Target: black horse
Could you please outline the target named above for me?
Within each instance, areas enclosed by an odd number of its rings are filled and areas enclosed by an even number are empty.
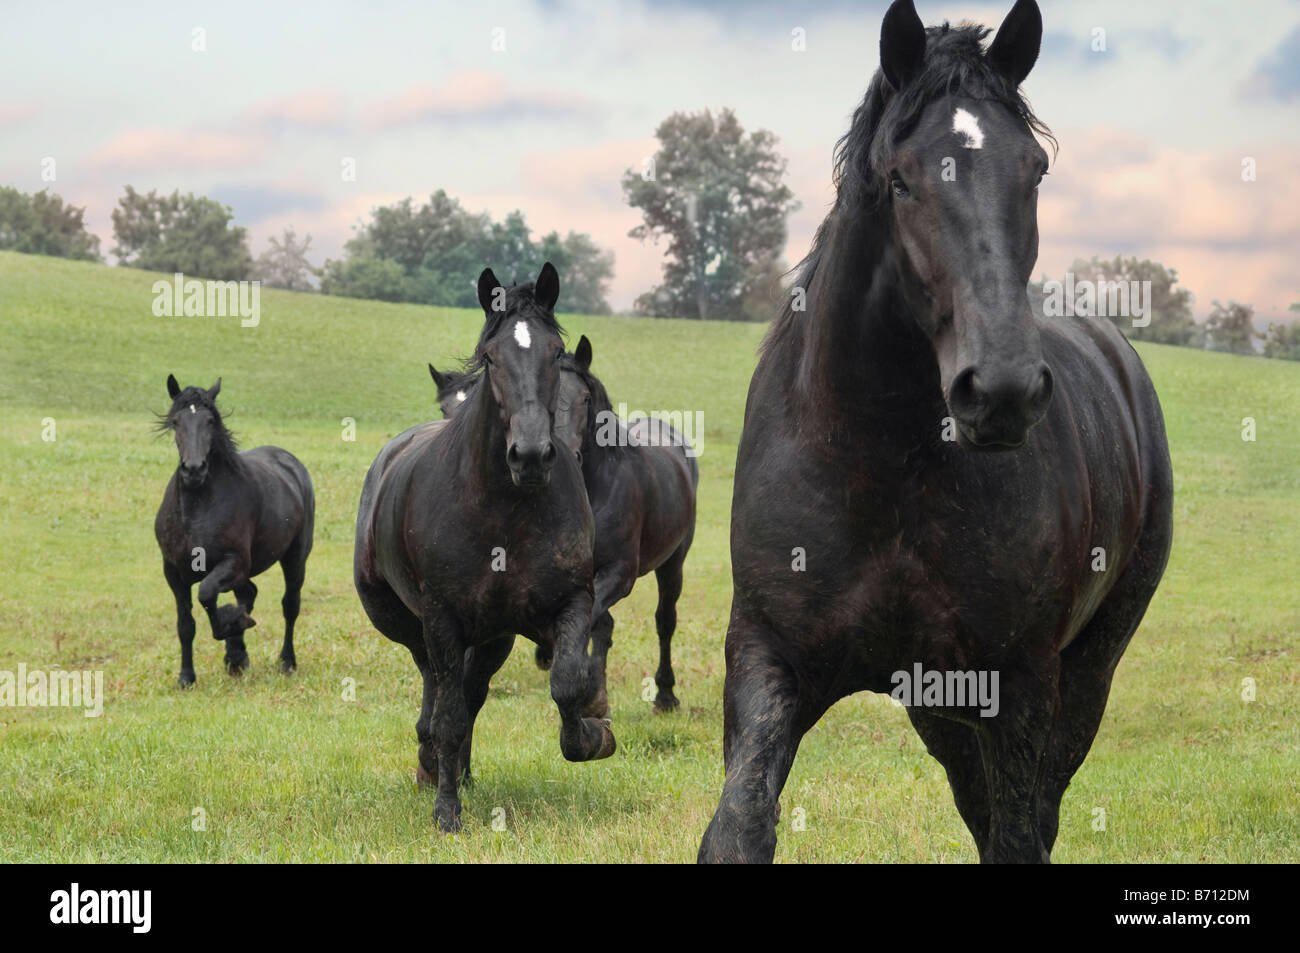
[[[172,408],[159,421],[160,429],[173,432],[181,461],[169,482],[155,520],[155,534],[164,558],[164,574],[175,598],[182,660],[179,681],[183,687],[195,683],[192,654],[195,625],[192,615],[191,586],[199,582],[199,601],[208,615],[214,638],[225,641],[225,665],[236,676],[249,665],[243,632],[254,625],[251,615],[258,590],[251,579],[280,562],[286,588],[282,603],[286,629],[279,664],[286,675],[296,669],[293,635],[314,527],[314,493],[306,468],[287,451],[270,445],[239,452],[214,403],[222,385],[220,379],[208,390],[193,386],[182,390],[172,374],[166,381]],[[233,590],[238,605],[217,607],[219,594]]]
[[[1103,714],[1113,673],[1161,578],[1172,542],[1172,475],[1162,416],[1151,381],[1134,351],[1109,321],[1080,318],[1047,321],[1031,312],[1025,289],[1037,256],[1036,191],[1048,161],[1034,134],[1047,134],[1017,90],[1040,50],[1041,16],[1032,0],[1017,1],[985,53],[983,27],[924,29],[910,0],[897,0],[884,17],[880,68],[836,153],[837,198],[798,277],[808,311],[787,307],[771,328],[751,384],[735,476],[732,527],[734,597],[726,643],[724,789],[698,853],[703,861],[769,861],[774,855],[780,795],[801,738],[836,700],[860,690],[891,692],[917,664],[940,674],[999,674],[996,715],[940,693],[936,706],[912,693],[907,714],[932,755],[945,767],[957,807],[985,862],[1046,862],[1056,836],[1062,795],[1089,750]]]
[[[683,564],[693,540],[699,470],[687,439],[666,422],[642,417],[627,425],[617,419],[604,385],[591,372],[592,346],[584,335],[573,353],[562,358],[561,389],[554,432],[581,461],[583,477],[595,521],[595,597],[592,630],[593,674],[599,685],[592,713],[604,716],[609,711],[605,687],[605,666],[615,624],[609,609],[631,592],[637,578],[654,570],[657,579],[658,604],[655,616],[660,652],[656,680],[655,712],[666,712],[678,707],[671,661],[671,642],[676,626],[676,603],[681,593]],[[538,665],[550,664],[539,645]]]
[[[451,371],[439,372],[430,362],[428,369],[437,389],[437,399],[444,418],[450,419],[456,411],[468,398],[471,389],[477,381],[474,375],[463,371]]]
[[[383,635],[408,647],[424,679],[423,706],[416,726],[419,743],[417,778],[423,783],[438,781],[434,817],[445,832],[461,829],[458,783],[469,775],[473,723],[486,697],[490,679],[508,657],[517,632],[554,649],[550,689],[561,716],[560,747],[568,760],[582,761],[611,756],[616,744],[608,720],[582,717],[595,693],[587,650],[593,598],[593,521],[578,464],[571,454],[558,452],[550,437],[560,381],[561,330],[553,314],[560,287],[556,270],[547,262],[536,283],[503,288],[489,269],[480,275],[478,291],[487,319],[471,366],[483,378],[453,419],[413,427],[385,445],[366,475],[358,514],[354,567],[354,581],[367,615]]]

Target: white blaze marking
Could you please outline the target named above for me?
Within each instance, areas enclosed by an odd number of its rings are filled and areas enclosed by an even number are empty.
[[[977,119],[974,115],[963,108],[957,108],[953,118],[952,131],[964,137],[963,146],[967,148],[976,149],[982,148],[984,136]]]
[[[192,403],[189,407],[189,408],[192,414],[196,413],[196,409]]]
[[[529,331],[525,322],[521,320],[516,322],[514,330],[514,337],[519,346],[524,349],[529,349],[531,342]]]
[[[456,392],[456,398],[458,402],[464,402],[466,399],[466,394],[463,390]]]

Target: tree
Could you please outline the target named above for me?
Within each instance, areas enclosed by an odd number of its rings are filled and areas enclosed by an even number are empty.
[[[1206,322],[1207,347],[1212,350],[1251,355],[1256,353],[1253,344],[1258,334],[1253,325],[1253,308],[1249,305],[1230,301],[1226,306],[1215,300],[1213,309]]]
[[[1082,281],[1094,282],[1098,287],[1103,282],[1150,282],[1150,299],[1142,299],[1150,308],[1150,323],[1145,326],[1133,326],[1133,315],[1105,314],[1128,338],[1183,346],[1202,347],[1204,343],[1204,329],[1194,321],[1191,309],[1191,293],[1186,287],[1177,287],[1177,271],[1157,262],[1117,256],[1113,259],[1104,259],[1094,256],[1089,260],[1076,259],[1070,269],[1076,285]],[[1037,306],[1043,297],[1043,286],[1047,280],[1045,275],[1043,281],[1030,285],[1031,303]],[[1044,314],[1040,307],[1037,313]]]
[[[1288,323],[1270,322],[1264,341],[1263,354],[1267,357],[1290,360],[1300,360],[1300,319]],[[1300,312],[1300,302],[1291,304],[1289,311]]]
[[[285,228],[281,238],[271,237],[269,241],[270,247],[257,259],[254,269],[254,276],[267,286],[299,291],[312,291],[313,287],[311,279],[320,275],[320,270],[311,265],[306,257],[312,241],[309,233],[301,243],[297,239],[295,229],[291,226]]]
[[[9,187],[0,187],[0,249],[81,260],[100,261],[100,239],[86,230],[84,223],[84,209],[66,205],[59,196],[44,190],[30,195]]]
[[[571,233],[561,241],[556,233],[534,244],[522,211],[512,211],[501,222],[493,222],[490,215],[469,213],[455,200],[439,189],[424,206],[416,207],[411,198],[373,210],[371,219],[345,244],[343,260],[325,262],[320,287],[324,293],[478,309],[477,277],[486,265],[509,281],[530,281],[544,260],[551,260],[562,275],[562,311],[608,310],[604,290],[612,274],[613,254],[601,250],[588,235]]]
[[[744,319],[744,303],[780,267],[778,260],[787,238],[786,218],[799,205],[783,181],[787,163],[776,151],[777,137],[763,129],[747,135],[731,109],[723,109],[716,118],[711,112],[671,114],[655,131],[660,144],[647,175],[628,170],[621,184],[628,204],[642,211],[644,221],[628,233],[639,240],[666,238],[668,246],[662,284],[638,298],[637,310],[659,316],[673,315],[699,318]]]
[[[254,270],[245,228],[232,225],[233,211],[215,200],[190,194],[183,196],[177,191],[168,196],[159,196],[152,190],[146,196],[128,186],[112,215],[116,244],[113,251],[123,265],[154,271],[181,272],[188,276],[225,281],[248,279]]]
[[[570,231],[562,240],[558,232],[552,231],[540,240],[536,257],[554,264],[561,276],[562,286],[561,299],[563,312],[598,315],[610,313],[611,309],[605,296],[605,290],[613,275],[614,265],[614,253],[599,247],[589,235]]]

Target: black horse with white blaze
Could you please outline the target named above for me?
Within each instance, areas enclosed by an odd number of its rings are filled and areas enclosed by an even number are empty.
[[[892,692],[899,672],[998,674],[997,714],[945,697],[939,706],[911,696],[907,714],[931,753],[945,767],[956,804],[985,862],[1045,862],[1056,838],[1062,794],[1093,744],[1115,669],[1163,574],[1172,535],[1172,477],[1162,415],[1151,381],[1136,353],[1107,319],[1046,319],[1031,312],[1025,289],[1037,257],[1037,190],[1048,160],[1034,133],[1047,134],[1017,90],[1039,55],[1042,21],[1033,0],[1018,1],[986,51],[982,27],[924,28],[910,0],[897,0],[884,17],[880,68],[836,153],[837,198],[799,275],[808,310],[786,309],[773,324],[751,384],[735,476],[732,519],[733,603],[726,641],[724,789],[698,853],[702,861],[769,861],[775,852],[780,795],[802,737],[837,700],[858,691]]]

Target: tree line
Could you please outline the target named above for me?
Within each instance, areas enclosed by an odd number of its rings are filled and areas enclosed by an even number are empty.
[[[220,280],[258,279],[269,286],[352,297],[456,307],[477,307],[475,281],[485,262],[509,280],[527,280],[541,261],[551,260],[565,277],[564,308],[577,313],[610,313],[607,293],[615,258],[585,233],[553,231],[535,239],[519,209],[500,219],[469,211],[442,189],[418,206],[413,198],[376,208],[345,244],[342,256],[317,266],[310,261],[311,239],[288,228],[254,259],[245,228],[235,225],[233,209],[205,196],[138,192],[129,185],[112,214],[116,258],[126,266]],[[747,133],[732,110],[672,113],[656,129],[657,149],[619,181],[626,203],[641,212],[642,221],[629,232],[630,237],[665,245],[661,282],[636,298],[634,313],[651,316],[722,320],[768,320],[785,295],[787,219],[798,205],[784,180],[787,166],[774,133],[760,129]],[[1070,270],[1077,282],[1150,282],[1150,322],[1139,327],[1128,316],[1108,315],[1125,334],[1136,340],[1300,360],[1300,319],[1256,331],[1250,304],[1216,301],[1205,323],[1193,320],[1190,291],[1178,284],[1177,271],[1156,262],[1118,256],[1076,261]],[[0,248],[102,262],[98,238],[86,232],[82,212],[45,190],[31,195],[0,186]],[[1047,276],[1027,288],[1033,306],[1045,306]]]

